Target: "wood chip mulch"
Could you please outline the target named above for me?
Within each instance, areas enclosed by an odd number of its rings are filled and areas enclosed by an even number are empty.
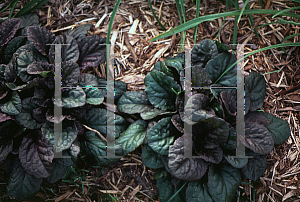
[[[277,146],[267,158],[269,167],[257,183],[246,180],[240,185],[238,201],[257,201],[261,202],[300,201],[300,163],[299,159],[300,149],[299,127],[300,107],[300,68],[300,47],[288,47],[284,49],[288,55],[281,49],[274,49],[258,53],[245,59],[244,63],[246,72],[255,71],[264,74],[267,85],[267,95],[262,109],[289,122],[291,130],[291,136],[283,145]],[[129,90],[140,90],[145,89],[143,82],[145,76],[151,69],[156,62],[179,53],[180,33],[156,42],[147,42],[153,37],[164,32],[155,20],[146,0],[123,0],[114,19],[111,41],[115,43],[115,57],[117,61],[116,78],[127,83]],[[134,152],[122,158],[117,164],[103,168],[87,168],[81,167],[80,176],[74,174],[73,178],[66,181],[47,186],[43,186],[34,199],[27,201],[114,201],[113,197],[118,201],[159,201],[158,194],[154,179],[155,171],[144,167],[140,159],[141,147]],[[90,33],[106,37],[111,14],[116,1],[104,0],[97,1],[89,0],[51,0],[37,11],[42,25],[56,34],[86,23],[94,24]],[[282,39],[290,35],[299,33],[299,26],[291,24],[270,24],[257,29],[260,39],[255,34],[247,16],[242,16],[239,25],[237,42],[244,45],[246,54],[261,48],[280,43]],[[198,27],[197,42],[206,39],[215,39],[225,44],[231,44],[235,17],[228,17],[202,23]],[[180,24],[174,0],[155,1],[152,5],[158,17],[168,31]],[[225,12],[225,2],[206,0],[201,3],[200,16]],[[266,9],[282,10],[300,5],[295,2],[283,0],[263,0]],[[255,27],[278,20],[269,15],[253,15]],[[190,0],[185,1],[187,21],[195,18],[196,8],[194,3]],[[7,177],[3,173],[0,165],[0,195],[6,194]],[[101,76],[105,76],[105,64],[98,67],[90,68],[84,71]],[[193,44],[193,29],[188,29],[186,37],[186,43]],[[259,1],[249,0],[250,9],[261,9]],[[299,42],[299,37],[295,37],[285,41],[290,43]],[[300,22],[300,20],[287,17],[281,18],[288,21]],[[22,1],[15,6],[17,10],[28,1]],[[8,16],[8,12],[0,13],[0,17]],[[0,201],[7,201],[7,197],[0,199]],[[218,36],[219,30],[223,23],[222,30]],[[239,1],[240,9],[244,4]]]

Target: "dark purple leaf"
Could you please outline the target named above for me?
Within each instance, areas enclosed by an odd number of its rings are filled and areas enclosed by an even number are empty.
[[[274,140],[271,133],[269,131],[264,125],[254,122],[245,122],[245,135],[239,134],[237,134],[237,135],[244,145],[256,153],[261,154],[268,154],[273,150],[274,146]]]
[[[46,120],[46,114],[47,108],[41,107],[37,107],[39,108],[33,109],[32,114],[33,118],[37,120],[39,122],[45,122]]]
[[[88,67],[95,67],[101,64],[106,61],[106,48],[105,41],[107,40],[96,35],[94,35],[90,36],[84,37],[78,40],[78,44],[80,53],[79,61],[78,62],[80,66],[82,69],[86,69]]]
[[[260,177],[265,173],[267,166],[267,161],[266,156],[262,155],[254,155],[253,158],[249,158],[248,161],[247,165],[242,168],[242,171],[243,173],[246,177],[247,178],[254,181],[259,180]]]
[[[34,61],[34,62],[29,65],[28,65],[27,69],[27,73],[30,74],[40,74],[44,72],[51,71],[55,70],[54,69],[54,65],[52,64],[47,63],[49,62],[43,61]]]
[[[51,44],[54,40],[55,39],[55,35],[44,27],[34,26],[32,26],[27,28],[27,37],[31,44],[33,44],[37,50],[41,52],[43,55],[47,55],[50,47],[51,46],[46,44]]]
[[[184,128],[184,123],[181,119],[179,114],[174,114],[176,115],[173,115],[171,120],[173,124],[177,129],[179,131],[182,133],[184,133],[184,129],[183,126]]]
[[[11,117],[6,114],[0,113],[0,123],[5,121],[8,120],[12,119],[12,117]]]
[[[6,67],[4,73],[4,77],[7,82],[14,82],[17,76],[17,70],[16,59],[13,55],[13,57]]]
[[[4,89],[1,89],[0,92],[0,100],[5,97],[8,93],[8,91]]]
[[[245,122],[257,122],[255,123],[266,125],[271,123],[271,121],[259,112],[255,111],[257,112],[248,112],[245,117]]]
[[[0,47],[8,43],[14,36],[20,25],[21,21],[22,20],[15,18],[11,18],[13,19],[8,19],[1,23],[0,28]]]
[[[37,178],[44,178],[49,176],[51,172],[52,166],[52,161],[54,157],[54,154],[52,144],[41,135],[39,134],[29,134],[23,138],[23,140],[20,146],[19,157],[22,166],[27,173]]]
[[[53,44],[64,44],[66,45],[61,45],[61,61],[68,61],[70,60],[74,62],[77,62],[79,57],[79,52],[78,45],[76,41],[73,37],[64,35],[58,35],[53,42]],[[49,58],[51,63],[55,63],[55,45],[51,45],[50,49],[49,50]]]
[[[237,106],[235,97],[229,92],[225,91],[222,91],[220,94],[220,96],[225,106],[225,107],[230,114],[234,116],[236,116],[236,110]]]
[[[64,61],[66,62],[62,62],[62,86],[71,86],[77,83],[80,75],[80,69],[77,63],[70,61]]]
[[[11,59],[13,55],[19,47],[23,46],[24,45],[25,45],[27,38],[28,37],[22,36],[18,36],[20,37],[16,37],[9,42],[5,49],[5,58],[6,62],[9,62]]]
[[[201,93],[193,95],[188,99],[188,100],[186,104],[184,114],[185,114],[184,119],[184,121],[192,125],[200,121],[204,121],[205,120],[216,116],[214,111],[209,108],[206,108],[209,103],[209,98],[205,95]]]
[[[203,160],[198,158],[185,158],[184,155],[184,136],[177,139],[172,146],[170,146],[168,158],[169,158],[168,162],[168,166],[172,175],[177,178],[180,179],[190,181],[201,179],[204,174],[205,174],[209,164]]]
[[[202,142],[202,144],[199,144],[195,145],[195,151],[199,156],[200,158],[205,160],[205,161],[213,163],[218,164],[222,161],[223,155],[223,151],[220,147],[215,141],[207,139],[207,140]]]

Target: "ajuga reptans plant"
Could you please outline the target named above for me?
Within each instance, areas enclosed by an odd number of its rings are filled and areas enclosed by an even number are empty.
[[[202,41],[193,48],[191,57],[192,61],[191,73],[192,87],[212,86],[210,89],[192,89],[192,95],[184,102],[185,53],[181,53],[173,58],[169,57],[163,62],[155,63],[153,70],[146,75],[145,79],[146,91],[129,91],[124,93],[118,101],[118,108],[121,112],[138,115],[140,119],[130,126],[134,137],[144,137],[142,160],[146,166],[157,170],[156,175],[159,196],[162,201],[167,201],[174,195],[173,201],[232,201],[243,178],[257,180],[264,174],[267,164],[266,155],[272,151],[275,145],[281,144],[288,139],[291,131],[287,122],[261,110],[266,92],[266,86],[264,78],[261,74],[252,71],[245,79],[245,135],[236,135],[237,95],[236,85],[237,81],[237,65],[230,69],[228,68],[236,62],[235,56],[220,47],[218,52],[218,46],[212,41],[207,39]],[[192,126],[192,154],[196,158],[184,158],[184,142],[189,136],[184,133],[184,124]],[[245,146],[247,155],[253,158],[235,158],[237,145],[236,138],[239,138]],[[179,194],[174,194],[183,186]],[[222,87],[232,87],[227,89]]]
[[[61,35],[56,36],[45,28],[38,26],[38,15],[30,13],[19,18],[7,19],[0,26],[0,44],[1,48],[0,83],[0,162],[4,162],[4,167],[9,176],[8,188],[7,192],[10,198],[24,200],[37,193],[42,183],[53,183],[61,179],[70,170],[70,166],[75,165],[78,155],[84,158],[88,165],[99,165],[104,166],[116,162],[119,158],[110,159],[106,157],[106,109],[105,103],[106,95],[106,79],[80,72],[86,68],[98,66],[105,61],[106,39],[96,35],[86,36],[91,25],[87,24],[66,32]],[[54,96],[54,76],[55,46],[47,44],[71,44],[62,46],[61,51],[62,93],[62,117],[54,117],[54,107],[55,103]],[[116,114],[114,118],[108,118],[108,124],[115,120],[115,130],[114,135],[117,141],[121,141],[118,137],[125,131],[129,124],[122,116]],[[114,85],[116,101],[126,90],[126,84],[117,80]],[[59,137],[59,141],[54,144],[54,123],[62,123],[62,133]],[[117,156],[123,156],[124,152],[121,144],[116,144],[115,152]],[[68,156],[71,158],[54,158],[54,152],[60,153],[64,156]]]

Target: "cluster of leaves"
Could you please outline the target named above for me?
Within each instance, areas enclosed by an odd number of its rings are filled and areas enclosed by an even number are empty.
[[[91,74],[81,73],[81,69],[97,66],[105,61],[105,39],[95,36],[86,36],[91,25],[84,25],[57,36],[44,28],[38,26],[38,17],[32,13],[25,16],[6,20],[0,25],[0,111],[0,162],[4,162],[5,169],[10,175],[7,194],[12,198],[23,200],[35,194],[43,183],[53,183],[62,178],[76,161],[79,155],[85,157],[87,164],[104,166],[115,162],[143,144],[142,160],[147,167],[158,169],[156,175],[161,201],[168,201],[175,193],[180,192],[172,199],[176,201],[231,201],[243,177],[256,181],[266,170],[266,154],[271,152],[275,144],[282,144],[290,135],[289,125],[284,121],[270,114],[256,111],[262,107],[266,91],[264,77],[258,73],[252,72],[245,79],[245,135],[236,134],[236,103],[237,95],[236,86],[236,77],[237,67],[229,68],[237,61],[234,56],[210,40],[204,40],[192,49],[192,65],[191,69],[192,87],[211,86],[211,89],[192,89],[192,95],[185,99],[185,52],[154,65],[154,69],[145,77],[146,91],[126,91],[126,84],[118,81],[114,82],[114,90],[118,111],[111,117],[107,116],[107,110],[114,112],[113,107],[104,102],[107,96],[106,80]],[[53,44],[70,44],[61,46],[61,75],[62,91],[61,104],[55,102],[54,69],[56,45]],[[234,158],[238,137],[246,147],[246,153],[253,158]],[[103,133],[115,138],[115,145],[109,150]],[[54,117],[54,106],[62,107],[62,117]],[[62,123],[62,134],[55,134],[54,124]],[[194,158],[186,158],[185,151],[190,149]],[[55,154],[61,154],[71,158],[54,158]],[[107,154],[114,149],[115,159]],[[184,131],[187,126],[191,127],[191,134]],[[107,129],[113,122],[114,130]]]
[[[191,73],[192,79],[192,87],[212,86],[209,90],[192,88],[192,95],[185,100],[184,90],[185,62],[184,53],[178,55],[173,58],[169,57],[163,62],[156,63],[152,71],[146,75],[145,80],[146,90],[142,91],[125,92],[120,98],[117,105],[120,112],[132,114],[141,118],[129,126],[132,139],[130,144],[135,146],[141,142],[140,138],[144,138],[144,142],[142,154],[142,161],[146,166],[157,170],[156,176],[160,199],[167,202],[176,192],[180,191],[172,201],[231,201],[234,197],[242,178],[257,180],[264,174],[267,164],[266,155],[272,151],[275,145],[281,144],[288,139],[290,132],[289,124],[283,120],[265,112],[257,111],[262,107],[266,91],[266,84],[263,76],[256,72],[252,72],[245,78],[245,134],[236,134],[237,98],[237,93],[243,94],[244,92],[237,92],[237,65],[230,68],[236,61],[236,56],[219,47],[211,40],[203,40],[193,48]],[[247,158],[236,158],[237,138],[245,145]],[[194,157],[190,158],[184,152],[190,150]],[[191,127],[191,134],[184,129]]]
[[[86,162],[92,165],[107,165],[118,160],[118,158],[112,159],[106,158],[106,140],[100,134],[106,134],[107,111],[104,102],[107,96],[106,89],[106,80],[91,74],[81,73],[81,69],[97,66],[105,61],[105,39],[95,35],[86,36],[91,26],[87,24],[76,28],[61,35],[56,36],[46,29],[38,26],[39,20],[37,14],[28,14],[19,18],[8,19],[0,25],[0,46],[1,50],[0,67],[0,162],[4,162],[5,169],[10,175],[8,186],[8,195],[12,198],[24,200],[34,195],[39,190],[41,183],[53,183],[61,179],[75,163],[79,155],[87,157]],[[55,48],[54,44],[69,44],[61,46],[61,78],[62,89],[61,104],[54,99],[55,88],[54,81]],[[117,138],[130,125],[122,116],[115,114],[115,131],[113,135]],[[119,98],[126,89],[126,84],[118,80],[115,84],[115,99]],[[62,117],[54,117],[54,106],[62,107]],[[62,134],[54,134],[54,124],[62,123]],[[122,146],[116,146],[116,152],[120,157],[123,153]],[[55,154],[64,156],[64,158],[55,158]],[[108,124],[114,120],[109,118]],[[53,134],[58,135],[56,141]],[[102,155],[105,158],[97,158]]]

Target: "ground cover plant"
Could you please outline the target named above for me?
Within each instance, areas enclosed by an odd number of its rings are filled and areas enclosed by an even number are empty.
[[[201,19],[206,15],[225,12],[225,2],[215,1],[176,1],[176,5],[171,1],[152,1],[152,11],[156,12],[157,18],[153,18],[148,5],[151,1],[139,2],[128,0],[113,2],[104,0],[100,2],[90,1],[90,5],[84,3],[88,1],[71,1],[67,2],[50,0],[47,5],[36,11],[41,18],[39,22],[57,36],[84,22],[91,23],[96,26],[89,30],[89,35],[96,34],[104,37],[113,33],[112,39],[118,41],[115,47],[116,61],[116,75],[118,80],[126,81],[129,90],[139,90],[144,88],[144,76],[153,68],[154,60],[163,62],[166,57],[176,55],[178,51],[176,43],[181,44],[185,42],[198,41],[205,38],[217,40],[226,44],[235,42],[254,43],[254,46],[249,46],[245,52],[257,50],[255,46],[260,47],[271,48],[263,52],[257,51],[255,55],[246,59],[246,69],[263,73],[266,84],[266,92],[265,101],[262,109],[284,119],[290,124],[292,137],[284,144],[276,146],[267,158],[267,171],[257,180],[243,180],[236,194],[240,201],[248,200],[252,201],[281,200],[293,199],[297,198],[296,181],[298,167],[297,142],[299,142],[297,128],[298,117],[297,94],[293,94],[282,97],[277,95],[282,89],[297,84],[297,70],[299,58],[299,48],[293,47],[292,42],[297,42],[297,24],[292,24],[293,17],[270,18],[270,15],[257,14],[242,16],[243,10],[267,9],[274,10],[278,13],[287,8],[286,12],[299,13],[290,6],[294,5],[287,1],[264,1],[256,2],[248,1],[244,4],[240,2],[226,1],[226,12],[235,7],[235,22],[230,18],[221,18],[192,25],[194,31],[182,29],[180,33],[169,38],[151,43],[145,42],[163,32],[157,19],[161,19],[161,24],[168,30],[177,26],[180,17],[180,25],[192,19],[200,13]],[[145,168],[140,160],[143,160],[146,166],[147,153],[152,154],[151,146],[147,142],[147,131],[159,120],[167,117],[181,130],[182,125],[174,122],[173,115],[178,114],[181,121],[180,114],[174,110],[156,109],[154,105],[150,102],[149,112],[124,116],[124,113],[116,113],[130,122],[138,120],[123,137],[130,141],[130,131],[140,130],[140,137],[136,136],[137,143],[131,143],[121,139],[117,143],[116,150],[118,154],[121,149],[121,140],[130,147],[122,154],[130,153],[119,161],[109,166],[89,166],[104,163],[90,153],[79,155],[79,161],[89,155],[86,165],[76,168],[75,164],[69,168],[70,172],[63,181],[59,181],[53,185],[43,182],[39,193],[31,200],[38,201],[43,201],[51,199],[62,200],[112,201],[130,199],[148,201],[157,199],[154,181],[153,169]],[[188,181],[176,179],[167,169],[163,161],[164,167],[159,168],[156,175],[161,181],[160,188],[168,184],[173,194],[169,200],[181,198],[183,200],[188,187],[194,185]],[[214,90],[210,93],[206,90],[193,93],[206,95],[210,99],[209,107],[213,109],[217,117],[221,117],[228,123],[227,117],[235,117],[227,109],[230,104],[226,103],[227,95]],[[84,124],[87,139],[81,135],[77,135],[79,143],[96,151],[104,145],[86,144],[86,139],[98,141],[100,138],[90,138],[94,132],[103,140],[99,132],[97,124]],[[3,163],[0,163],[0,201],[9,200],[6,189],[8,185],[7,173],[2,172]],[[175,85],[172,91],[175,96],[184,94],[180,78],[184,78],[184,74],[173,74],[175,69],[167,65],[171,60],[164,62],[181,88],[179,92]],[[28,1],[11,3],[12,9],[0,14],[1,20],[5,15],[15,16]],[[105,63],[97,67],[80,68],[80,72],[91,73],[99,77],[105,70]],[[144,120],[148,126],[145,134],[143,128],[145,124],[141,119],[156,115],[152,111],[161,114],[149,120]],[[290,44],[284,51],[270,49],[276,47],[285,47],[285,44],[277,44],[284,41]],[[208,178],[209,170],[202,178],[203,186],[209,190],[205,183]],[[125,34],[129,29],[139,35],[129,35],[127,41]],[[139,138],[144,138],[144,144],[132,153],[130,151],[142,143]],[[98,84],[106,85],[104,79],[98,79]],[[286,94],[298,88],[297,87],[281,92]],[[106,104],[104,99],[104,103],[95,107],[104,109]],[[222,104],[223,109],[216,108],[217,103]],[[136,54],[136,60],[127,54]],[[175,130],[178,138],[183,135]],[[43,72],[39,77],[45,76],[48,72]],[[223,154],[228,151],[221,147]],[[250,17],[254,19],[255,25],[251,22]],[[222,163],[229,164],[224,158]],[[114,9],[121,3],[120,9]],[[198,153],[194,151],[194,155],[198,157]],[[133,176],[141,176],[140,180]],[[115,30],[121,32],[115,35]],[[165,52],[165,46],[170,47]],[[10,61],[4,61],[6,66]],[[128,91],[128,98],[132,97]],[[196,188],[199,183],[194,183]],[[16,35],[20,35],[20,29]],[[242,12],[237,11],[242,8]],[[174,140],[170,146],[174,145]],[[112,22],[115,15],[116,19]]]
[[[140,115],[141,119],[147,120],[148,124],[141,120],[137,121],[129,127],[136,126],[131,132],[134,137],[140,137],[143,130],[146,143],[143,147],[142,158],[144,164],[148,167],[155,169],[159,169],[156,176],[160,199],[164,201],[231,201],[235,195],[242,178],[249,179],[255,181],[264,174],[267,166],[266,155],[273,151],[274,145],[282,144],[290,137],[290,129],[288,123],[266,112],[258,112],[263,104],[266,91],[266,85],[263,76],[256,72],[251,72],[245,79],[245,136],[236,134],[236,101],[237,93],[236,89],[230,89],[226,91],[222,88],[212,88],[208,90],[194,90],[184,105],[184,53],[173,58],[169,57],[163,62],[156,63],[153,70],[146,75],[145,79],[146,91],[133,91],[125,92],[118,101],[118,108],[121,112]],[[236,87],[236,78],[237,66],[230,68],[236,61],[235,56],[225,50],[219,52],[216,43],[208,39],[202,41],[192,49],[192,87],[211,86],[227,86]],[[192,144],[187,146],[192,147],[192,154],[199,158],[184,158],[184,149],[185,139],[189,137],[184,132],[184,123],[192,125]],[[236,138],[241,140],[246,147],[247,156],[253,156],[253,158],[234,158],[237,145]]]
[[[61,35],[56,36],[45,28],[37,26],[39,20],[35,14],[29,14],[19,18],[6,19],[1,25],[1,74],[1,132],[0,161],[4,162],[5,170],[10,174],[10,180],[8,186],[8,195],[12,198],[23,200],[35,195],[43,182],[53,183],[61,179],[76,161],[78,154],[87,156],[86,161],[93,165],[107,165],[119,159],[98,158],[98,156],[105,156],[106,150],[105,138],[101,134],[106,134],[106,109],[102,104],[106,96],[106,89],[99,89],[106,86],[106,80],[91,74],[81,74],[80,70],[92,66],[98,65],[105,62],[105,39],[95,35],[86,37],[86,32],[90,29],[90,25],[83,26]],[[46,44],[72,44],[62,48],[62,61],[61,65],[62,77],[62,96],[61,100],[63,113],[63,117],[54,117],[54,107],[55,103],[54,96],[54,62],[55,56],[54,47]],[[116,138],[127,128],[128,123],[121,115],[115,115],[115,121],[116,129],[114,134]],[[62,122],[62,133],[58,141],[54,143],[54,123]],[[126,84],[120,81],[116,84],[116,100],[126,89]],[[61,152],[71,158],[54,158],[54,152]],[[122,151],[119,146],[116,150],[122,155]],[[91,132],[90,128],[94,129],[99,133]]]

